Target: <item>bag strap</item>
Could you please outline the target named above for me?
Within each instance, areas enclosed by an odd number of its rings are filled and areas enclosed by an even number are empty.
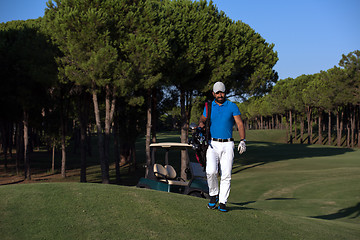
[[[209,142],[211,138],[210,132],[211,118],[211,109],[212,103],[209,101],[208,100],[205,104],[206,108],[206,114],[207,118],[206,123],[206,131],[205,138],[207,142]]]

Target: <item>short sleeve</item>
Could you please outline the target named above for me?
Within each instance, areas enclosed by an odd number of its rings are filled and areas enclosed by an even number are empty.
[[[233,104],[233,116],[241,115],[241,113],[238,107],[234,102]]]

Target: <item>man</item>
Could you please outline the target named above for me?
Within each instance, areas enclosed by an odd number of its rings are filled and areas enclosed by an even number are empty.
[[[213,91],[214,101],[212,102],[210,120],[210,130],[211,138],[206,155],[206,172],[209,189],[210,201],[207,206],[210,209],[216,209],[217,202],[219,202],[218,209],[223,212],[227,212],[226,205],[230,190],[231,173],[234,155],[234,142],[232,135],[234,122],[236,123],[240,138],[240,142],[238,146],[238,150],[240,154],[246,151],[245,138],[245,129],[240,114],[241,114],[236,104],[230,101],[225,98],[225,85],[221,82],[216,82],[213,87]],[[199,127],[203,128],[205,126],[205,122],[208,116],[206,116],[206,109],[205,107],[203,114],[200,118]],[[218,166],[220,166],[220,173],[221,177],[220,182],[220,188],[219,188],[217,175],[218,173]]]

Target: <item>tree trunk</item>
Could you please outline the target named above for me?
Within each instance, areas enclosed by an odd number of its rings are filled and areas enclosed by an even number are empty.
[[[91,157],[92,155],[92,140],[91,142],[92,134],[92,126],[90,125],[89,124],[86,128],[87,133],[86,136],[86,151],[88,156]]]
[[[88,139],[90,139],[90,136],[88,136],[87,131],[89,119],[89,104],[90,98],[89,94],[82,90],[82,94],[80,95],[79,102],[78,113],[79,117],[80,129],[80,182],[87,182],[86,177],[87,159],[88,143]]]
[[[114,118],[114,127],[113,131],[114,139],[114,156],[115,164],[116,180],[116,184],[118,184],[118,186],[121,182],[120,169],[120,162],[119,143],[119,118],[117,113],[115,113]]]
[[[286,143],[289,143],[289,124],[287,120],[286,120],[285,124],[286,134]]]
[[[94,90],[93,92],[93,97],[94,111],[96,123],[98,139],[98,145],[100,161],[102,178],[102,183],[107,184],[109,183],[109,168],[107,160],[106,162],[105,154],[104,139],[103,130],[101,125],[100,114],[98,103],[97,94]]]
[[[340,146],[341,142],[341,137],[340,122],[340,118],[338,110],[336,113],[336,123],[337,139],[337,146]]]
[[[29,115],[27,111],[25,109],[24,111],[23,121],[24,131],[24,167],[25,179],[31,180],[30,162],[30,158],[29,154],[30,152],[29,139]]]
[[[108,84],[106,87],[105,112],[105,130],[104,135],[105,133],[104,142],[104,154],[105,160],[104,158],[105,163],[104,164],[105,166],[108,179],[107,178],[106,183],[109,183],[109,166],[110,142],[111,126],[113,119],[115,108],[116,101],[115,94],[115,87],[111,90]]]
[[[129,163],[128,172],[130,175],[131,171],[131,170],[133,167],[136,168],[135,165],[136,167],[135,163],[136,164],[135,144],[131,144],[130,148],[129,149]]]
[[[320,144],[321,145],[323,140],[322,137],[322,113],[323,112],[319,111],[318,122],[318,144]]]
[[[292,130],[293,129],[292,125],[293,121],[292,116],[292,112],[290,109],[289,114],[289,121],[290,125],[289,130],[289,141],[291,145],[293,143]]]
[[[337,146],[339,146],[340,148],[341,144],[342,133],[343,127],[343,114],[345,113],[341,112],[341,118],[339,113],[338,111],[336,115],[337,119]]]
[[[353,108],[353,106],[350,110],[350,115],[351,113],[350,117],[351,127],[351,147],[354,148],[355,146],[355,122],[356,108]]]
[[[192,93],[191,90],[189,94],[187,94],[186,103],[186,108],[185,106],[186,112],[186,116],[187,132],[188,132],[189,125],[190,121],[190,114],[192,110],[192,101],[193,95],[192,97]],[[188,142],[188,138],[187,136],[187,140]]]
[[[52,170],[51,171],[53,175],[55,171],[55,142],[53,142],[52,147]]]
[[[185,99],[185,91],[181,89],[180,91],[180,95],[181,115],[181,142],[183,143],[187,143],[188,141],[187,134],[188,136],[188,128],[186,112]],[[186,173],[186,169],[188,164],[187,160],[187,152],[184,150],[182,150],[181,153],[181,172],[180,177],[186,180],[187,178]]]
[[[340,138],[341,136],[340,140],[342,137],[342,135],[344,127],[344,112],[343,110],[341,114],[340,125],[340,129],[341,133],[340,131]]]
[[[62,178],[66,178],[66,128],[65,117],[63,116],[64,112],[63,111],[61,118],[61,150],[62,154],[61,167],[61,174]]]
[[[300,129],[300,143],[303,144],[304,130],[304,118],[305,117],[301,116]]]
[[[152,100],[151,91],[149,88],[147,99],[148,97],[147,110],[147,116],[146,135],[146,173],[146,177],[148,176],[150,165],[151,167],[151,158],[150,145],[151,139],[152,117]]]
[[[88,117],[87,110],[85,111],[86,112],[82,111],[79,113],[80,117],[80,151],[81,167],[80,178],[80,182],[87,182],[86,176],[87,162],[87,152],[86,148],[87,144],[87,133],[86,135],[87,129],[87,115]],[[87,105],[88,104],[84,103],[84,108],[87,109]]]
[[[294,114],[294,138],[296,142],[297,140],[297,116],[298,115]]]
[[[308,106],[307,109],[306,113],[307,113],[308,130],[308,144],[312,144],[312,127],[311,112],[312,111],[311,107]]]
[[[351,122],[351,109],[349,106],[345,108],[346,120],[346,147],[350,148],[351,126],[350,128]]]
[[[9,128],[10,135],[9,142],[9,154],[11,159],[13,159],[13,155],[12,151],[14,146],[14,142],[16,141],[16,132],[14,132],[15,125],[12,121],[9,126],[10,130]]]
[[[16,150],[16,169],[17,175],[19,175],[20,167],[20,162],[23,162],[24,160],[24,128],[23,123],[24,122],[20,121],[19,122],[17,125],[17,131]]]
[[[310,144],[313,144],[313,120],[311,117],[310,124],[310,139],[309,137],[310,141]]]
[[[357,126],[358,142],[358,148],[360,148],[360,105],[358,105],[357,120]]]
[[[347,122],[346,127],[347,131],[346,138],[346,145],[349,149],[350,147],[350,135],[351,131],[350,126],[350,122]]]
[[[157,119],[157,98],[156,89],[153,89],[152,92],[152,111],[151,118],[152,116],[151,133],[151,141],[152,143],[156,143],[156,137]]]
[[[73,147],[74,145],[73,150],[73,154],[77,154],[77,152],[80,147],[80,131],[77,126],[76,120],[74,118],[73,120],[73,143],[74,141]]]
[[[2,148],[4,156],[4,165],[5,173],[7,170],[7,161],[8,145],[8,141],[9,137],[8,134],[7,121],[1,121],[1,129],[0,133],[2,142]]]
[[[331,112],[329,109],[328,114],[328,145],[331,145],[332,143],[332,136],[331,132],[332,128],[331,117]]]

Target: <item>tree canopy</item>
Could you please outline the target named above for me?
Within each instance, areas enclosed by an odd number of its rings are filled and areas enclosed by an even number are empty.
[[[360,109],[359,98],[360,74],[359,76],[360,54],[360,50],[355,51],[343,56],[339,62],[339,66],[311,75],[302,75],[294,79],[290,78],[279,81],[269,93],[260,98],[251,98],[246,102],[242,104],[247,106],[247,119],[251,121],[256,120],[261,116],[271,118],[277,115],[281,115],[285,116],[291,125],[290,113],[298,115],[300,119],[302,128],[304,124],[303,117],[306,116],[308,123],[308,134],[312,135],[313,122],[313,118],[318,118],[318,122],[316,126],[318,129],[318,143],[322,143],[322,130],[324,127],[322,121],[325,111],[328,115],[328,124],[327,122],[328,134],[327,141],[331,144],[332,131],[333,125],[332,118],[336,118],[337,140],[337,145],[341,145],[343,127],[345,124],[347,132],[345,141],[347,146],[354,146],[356,141],[355,136],[355,131],[357,128],[358,144],[360,147],[359,128],[359,115]],[[312,141],[312,136],[308,136],[310,144]],[[290,131],[297,131],[291,128]],[[261,110],[265,108],[269,111]],[[297,121],[294,122],[296,128]]]
[[[146,117],[148,130],[156,125],[155,120],[151,121],[161,109],[171,109],[177,113],[179,105],[181,114],[182,141],[187,142],[187,130],[194,99],[199,96],[210,96],[210,90],[214,82],[223,81],[232,94],[241,95],[248,94],[260,96],[269,91],[278,78],[273,68],[278,58],[273,45],[268,43],[248,25],[241,21],[233,21],[215,6],[212,1],[171,0],[141,0],[137,1],[117,0],[53,0],[48,2],[44,17],[36,20],[18,21],[1,24],[1,40],[0,44],[3,94],[1,98],[4,114],[15,110],[19,106],[26,110],[36,106],[36,111],[44,115],[28,127],[32,129],[47,134],[41,123],[59,110],[62,140],[62,148],[65,153],[65,136],[70,128],[68,122],[72,118],[76,122],[72,128],[81,127],[82,146],[85,142],[89,124],[96,126],[103,182],[109,183],[109,155],[110,134],[117,132],[124,150],[119,152],[128,160],[138,132],[144,132],[145,122],[140,119]],[[13,122],[23,120],[23,112],[10,113]],[[162,96],[174,96],[179,99],[158,99]],[[44,100],[41,96],[50,97],[52,100]],[[201,109],[201,103],[197,102],[196,108]],[[39,98],[39,105],[35,104],[35,98]],[[146,131],[147,138],[150,139],[150,131]],[[15,94],[7,94],[8,89]],[[170,102],[173,106],[164,106]],[[186,171],[184,165],[182,175]],[[85,154],[85,147],[81,152]]]

